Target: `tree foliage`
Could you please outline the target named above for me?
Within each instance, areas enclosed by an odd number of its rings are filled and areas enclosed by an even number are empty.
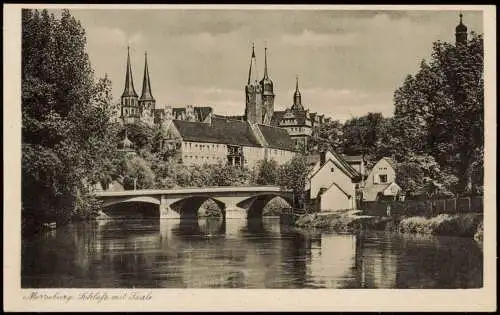
[[[29,214],[33,221],[53,220],[60,221],[70,217],[75,210],[78,191],[82,192],[87,189],[83,186],[97,182],[102,178],[101,167],[111,159],[116,143],[115,132],[116,128],[111,121],[110,116],[111,107],[110,82],[106,78],[96,82],[86,51],[85,31],[68,10],[63,10],[59,19],[45,10],[41,11],[27,9],[22,11],[22,110],[23,174],[22,191],[23,213]],[[49,211],[51,215],[40,215],[45,211]]]
[[[430,62],[423,61],[418,72],[413,76],[408,76],[401,87],[397,89],[394,96],[395,104],[395,122],[400,128],[401,134],[397,137],[400,142],[400,146],[415,153],[432,155],[443,168],[448,169],[458,177],[458,183],[457,190],[462,193],[470,192],[474,186],[482,186],[482,182],[473,182],[474,167],[483,168],[476,161],[480,160],[484,145],[483,117],[484,113],[483,84],[483,41],[482,36],[473,33],[466,45],[461,44],[455,45],[439,41],[434,43],[432,55]]]

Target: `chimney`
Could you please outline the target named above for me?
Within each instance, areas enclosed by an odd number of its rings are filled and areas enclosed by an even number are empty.
[[[325,151],[321,151],[320,154],[320,166],[323,166],[325,162],[326,157],[326,153]]]

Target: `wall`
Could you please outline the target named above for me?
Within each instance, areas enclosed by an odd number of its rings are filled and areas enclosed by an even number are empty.
[[[264,159],[265,157],[265,149],[260,147],[243,147],[243,153],[245,161],[245,166],[249,168],[252,168],[256,166],[258,162]]]
[[[321,188],[328,188],[334,182],[346,192],[354,198],[355,194],[355,188],[350,177],[343,172],[329,159],[323,166],[310,180],[310,198],[314,199],[317,197],[318,193]],[[333,167],[333,173],[331,170]]]
[[[387,183],[390,183],[395,181],[396,175],[395,171],[386,159],[381,159],[380,161],[376,163],[369,175],[366,181],[365,185],[368,186],[372,184],[381,184],[380,180],[379,179],[379,175],[383,175],[383,174],[387,175]]]
[[[274,149],[268,148],[267,151],[267,158],[270,160],[275,160],[278,164],[279,165],[283,164],[291,160],[295,154],[295,152],[291,151],[282,150],[278,149]]]
[[[228,153],[226,144],[219,144],[187,141],[183,141],[181,150],[182,152],[183,164],[189,165],[194,164],[202,165],[203,164],[210,164],[227,163],[227,155]]]
[[[320,207],[321,211],[332,210],[355,209],[354,195],[350,197],[352,198],[348,198],[336,185],[333,185],[321,195],[321,200]]]

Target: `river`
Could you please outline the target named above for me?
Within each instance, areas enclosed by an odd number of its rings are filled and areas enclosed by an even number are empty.
[[[472,239],[455,237],[433,237],[370,231],[356,234],[346,234],[300,231],[292,227],[280,225],[277,217],[266,217],[260,221],[228,219],[226,223],[216,218],[193,220],[111,220],[82,223],[73,223],[22,242],[22,279],[21,284],[23,288],[480,288],[483,281],[483,246]]]

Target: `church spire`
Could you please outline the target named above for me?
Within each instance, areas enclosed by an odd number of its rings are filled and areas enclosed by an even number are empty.
[[[145,64],[143,82],[141,100],[154,100],[153,96],[152,96],[150,80],[148,67],[147,58],[147,52],[145,52]]]
[[[128,49],[127,56],[127,60],[126,75],[124,91],[122,95],[122,97],[137,97],[137,94],[134,88],[133,81],[131,66],[130,59],[130,48],[131,47],[127,46],[127,51]]]
[[[299,83],[298,74],[296,77],[296,89],[294,94],[293,103],[292,109],[301,109],[303,108],[301,102],[301,94],[299,90]]]
[[[264,63],[265,61],[264,70],[264,79],[269,79],[268,75],[267,62],[267,44],[266,42],[265,49],[265,59]]]
[[[252,54],[251,58],[249,72],[247,85],[254,84],[256,81],[257,83],[257,71],[256,60],[254,44],[252,44]]]

